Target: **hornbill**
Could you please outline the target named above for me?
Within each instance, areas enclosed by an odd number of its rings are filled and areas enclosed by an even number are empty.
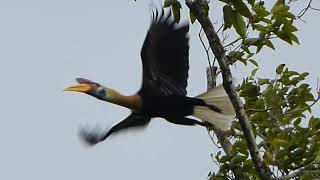
[[[164,13],[164,9],[160,13],[156,10],[152,17],[152,21],[143,44],[141,52],[143,75],[141,88],[136,94],[129,96],[125,96],[114,90],[106,87],[98,83],[82,78],[75,79],[79,84],[65,89],[65,91],[73,91],[85,93],[99,99],[131,109],[131,114],[126,118],[105,132],[88,132],[82,131],[82,136],[86,142],[92,145],[104,140],[111,134],[125,129],[129,129],[135,127],[145,127],[150,122],[151,118],[158,117],[163,118],[172,123],[182,125],[195,125],[208,126],[211,124],[222,130],[227,130],[230,126],[231,122],[235,116],[235,113],[231,103],[222,85],[220,85],[194,98],[186,96],[186,89],[188,76],[189,62],[189,39],[188,35],[189,27],[188,23],[177,25],[171,17],[171,13]],[[193,115],[202,121],[195,120],[188,116]]]

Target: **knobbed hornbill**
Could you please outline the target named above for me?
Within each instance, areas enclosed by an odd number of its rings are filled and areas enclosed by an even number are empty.
[[[86,142],[92,145],[104,140],[113,133],[126,129],[137,127],[144,127],[150,122],[151,118],[157,117],[161,117],[174,124],[187,125],[197,125],[206,126],[213,124],[222,130],[228,130],[235,115],[232,105],[224,89],[221,85],[206,92],[194,98],[186,96],[186,89],[188,76],[189,62],[189,46],[188,42],[189,40],[188,33],[189,27],[188,23],[177,25],[173,20],[170,13],[164,13],[163,9],[160,13],[156,10],[152,17],[152,22],[142,47],[141,54],[143,69],[142,87],[137,93],[131,96],[125,96],[114,90],[92,81],[81,78],[76,79],[79,84],[65,89],[65,91],[73,91],[85,93],[99,99],[131,109],[132,113],[128,117],[105,132],[88,132],[82,131],[82,136]],[[200,121],[186,117],[192,115],[202,120]]]

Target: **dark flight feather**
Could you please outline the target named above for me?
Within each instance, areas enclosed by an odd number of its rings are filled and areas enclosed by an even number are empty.
[[[141,51],[141,55],[143,67],[143,79],[142,88],[139,93],[145,92],[143,88],[146,88],[157,94],[166,95],[186,95],[186,89],[188,76],[189,62],[189,42],[188,44],[189,39],[187,34],[190,26],[186,23],[177,25],[170,17],[171,13],[166,13],[162,10],[160,13],[156,10],[150,27],[148,31]]]
[[[215,117],[221,114],[221,109],[214,109],[215,106],[211,104],[216,99],[204,93],[201,99],[186,97],[187,91],[186,92],[189,66],[189,39],[188,35],[189,27],[188,23],[176,24],[171,17],[171,13],[165,13],[164,10],[159,11],[155,10],[152,15],[152,21],[143,44],[141,52],[143,75],[142,84],[141,88],[138,92],[138,96],[140,96],[142,101],[142,106],[139,112],[134,111],[126,118],[104,133],[83,133],[83,138],[90,144],[95,144],[106,139],[111,134],[127,129],[147,126],[152,117],[161,117],[172,123],[183,125],[196,125],[206,126],[213,122],[212,118],[207,118],[207,111],[218,111],[211,117]],[[197,116],[202,117],[207,121],[203,122],[188,118],[185,116],[193,115],[195,110]],[[221,125],[228,125],[229,121],[225,121]],[[207,99],[209,99],[207,104]]]
[[[171,17],[171,12],[166,14],[165,14],[163,10],[159,13],[156,9],[152,16],[152,21],[141,50],[141,54],[143,69],[143,80],[141,89],[138,93],[144,98],[148,96],[169,95],[186,95],[186,89],[188,76],[189,62],[188,56],[189,46],[188,42],[189,40],[187,33],[189,29],[189,24],[183,24],[178,27]],[[120,122],[113,127],[102,137],[101,141],[105,139],[114,132],[133,127],[144,127],[149,123],[150,119],[146,114],[138,114],[133,112],[124,120]],[[194,122],[182,122],[194,124]]]

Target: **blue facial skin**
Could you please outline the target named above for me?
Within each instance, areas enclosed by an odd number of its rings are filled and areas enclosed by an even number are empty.
[[[106,93],[105,89],[100,89],[102,90],[90,92],[89,94],[97,98],[97,99],[104,100],[105,96],[106,98]]]

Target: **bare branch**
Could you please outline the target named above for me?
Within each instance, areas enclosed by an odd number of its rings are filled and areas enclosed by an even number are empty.
[[[237,42],[243,39],[241,38],[237,38],[237,39],[226,45],[223,47],[225,48],[229,46],[232,46]]]
[[[306,12],[310,9],[318,11],[320,11],[320,9],[312,7],[311,3],[312,3],[313,0],[309,0],[309,1],[308,5],[299,12],[297,18],[303,21],[304,21],[302,18],[302,16],[304,16]]]
[[[302,167],[299,169],[294,171],[294,172],[287,175],[276,178],[273,179],[275,180],[285,180],[294,178],[299,176],[302,175],[305,169],[306,168]]]
[[[210,48],[208,46],[207,48],[202,38],[203,34],[202,28],[201,28],[198,35],[204,49],[206,53],[207,58],[210,70],[211,76],[211,82],[214,82],[214,74],[213,74],[214,72],[212,68],[214,65],[211,65],[210,57],[209,52]]]
[[[223,28],[224,24],[223,24],[218,28],[217,33]]]
[[[214,133],[212,136],[210,133],[210,129],[207,129],[208,136],[209,136],[212,142],[217,148],[222,148],[219,146],[218,145],[214,140]]]
[[[317,89],[318,99],[320,99],[320,84],[319,81],[320,83],[320,78],[317,78]]]
[[[308,174],[320,174],[319,170],[308,170],[308,168],[312,166],[317,162],[313,161],[312,162],[303,167],[300,168],[287,175],[286,175],[272,179],[275,180],[286,180],[295,178],[301,176],[304,172],[308,172]]]

